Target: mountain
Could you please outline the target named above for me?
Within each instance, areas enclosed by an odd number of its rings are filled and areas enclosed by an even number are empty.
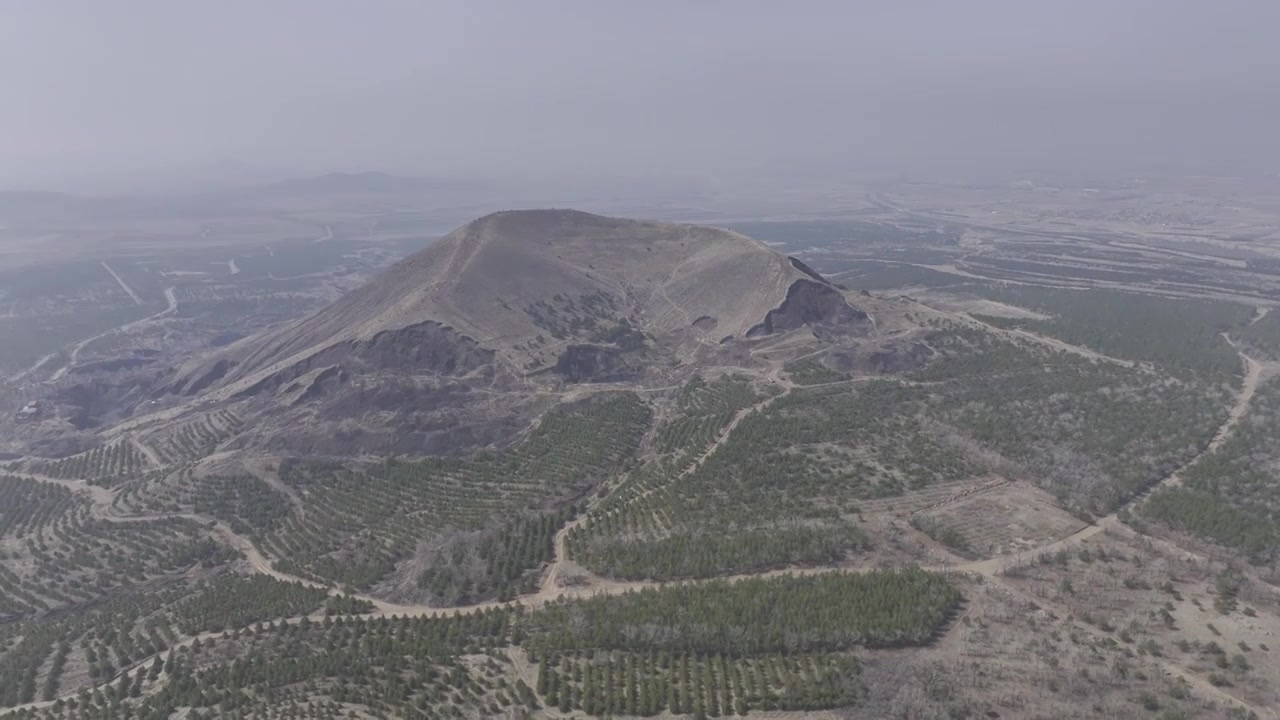
[[[687,365],[744,365],[757,344],[794,331],[811,340],[864,336],[872,326],[867,314],[850,304],[844,292],[799,262],[741,234],[717,228],[609,218],[571,210],[503,211],[475,220],[393,267],[321,311],[281,329],[240,342],[221,353],[182,368],[166,388],[167,392],[216,400],[256,400],[271,408],[303,407],[327,420],[358,416],[367,421],[371,412],[422,412],[423,404],[454,407],[477,392],[504,393],[590,382],[658,383]]]

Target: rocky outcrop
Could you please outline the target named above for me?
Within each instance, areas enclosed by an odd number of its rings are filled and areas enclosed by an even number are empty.
[[[869,317],[863,312],[849,305],[842,294],[829,284],[802,279],[791,284],[785,299],[781,305],[768,312],[763,322],[751,328],[747,334],[747,338],[755,338],[808,326],[820,337],[826,334],[864,334],[870,327]]]
[[[210,387],[226,376],[228,372],[236,366],[235,361],[224,358],[200,367],[194,372],[184,376],[163,388],[158,394],[173,394],[185,396],[195,395]]]
[[[450,377],[459,377],[493,365],[494,353],[482,347],[474,340],[438,323],[425,322],[395,330],[383,331],[364,341],[346,341],[337,343],[262,380],[240,393],[238,397],[251,397],[273,392],[320,368],[340,368],[347,373],[364,375],[385,374],[429,374]]]
[[[917,342],[905,347],[893,346],[870,354],[867,359],[870,369],[876,373],[889,374],[903,373],[918,370],[924,367],[935,352],[926,344]]]
[[[791,265],[814,280],[823,284],[831,285],[831,283],[810,267],[797,258],[789,255],[787,258]]]
[[[622,382],[637,379],[641,374],[641,370],[628,362],[625,352],[620,348],[612,346],[579,344],[570,346],[562,353],[552,371],[569,382],[579,383],[586,382]]]

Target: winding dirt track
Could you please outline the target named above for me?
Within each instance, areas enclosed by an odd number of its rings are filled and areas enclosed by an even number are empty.
[[[164,291],[168,306],[163,310],[141,319],[110,329],[86,339],[76,344],[70,352],[66,364],[49,378],[50,382],[60,379],[74,366],[82,349],[95,340],[113,334],[126,331],[130,329],[153,321],[173,313],[177,309],[176,288],[170,287]],[[35,370],[38,365],[30,369]]]
[[[107,335],[124,331],[173,313],[177,309],[176,287],[168,287],[164,291],[168,306],[163,310],[147,317],[108,330],[81,341],[72,347],[66,364],[58,370],[50,377],[50,381],[58,380],[66,374],[74,365],[81,350],[91,342]],[[16,382],[37,370],[60,353],[60,349],[42,357],[31,367],[8,378],[8,382]],[[123,287],[128,288],[121,283]]]
[[[1087,359],[1114,364],[1130,368],[1140,367],[1140,363],[1103,354],[1086,347],[1072,344],[1050,337],[1022,329],[1013,329],[1001,328],[982,321],[967,313],[952,313],[956,317],[980,326],[986,331],[996,335],[1016,339],[1026,340],[1053,349],[1076,355]]]
[[[155,451],[135,436],[131,436],[130,441],[135,448],[142,454],[143,454],[152,465],[158,468],[163,467],[164,463]]]
[[[537,592],[508,602],[492,601],[446,608],[415,604],[398,604],[359,594],[350,596],[370,603],[375,610],[360,617],[447,617],[500,607],[537,607],[556,600],[618,594],[649,588],[693,584],[708,580],[648,581],[624,582],[589,576],[586,584],[559,588],[565,566],[569,563],[567,535],[584,521],[587,512],[568,522],[554,537],[554,559],[546,569]],[[931,571],[981,575],[1015,598],[1050,609],[1060,617],[1069,618],[1073,612],[1039,596],[1031,596],[1001,577],[1005,569],[1033,561],[1036,557],[1071,547],[1102,532],[1135,532],[1119,521],[1118,511],[1093,522],[1070,536],[1010,555],[964,563],[924,567]],[[278,571],[253,543],[214,518],[190,513],[132,516],[119,514],[113,504],[114,492],[79,481],[58,479],[26,473],[11,474],[59,484],[89,495],[97,517],[115,522],[124,522],[179,517],[204,524],[243,554],[254,572],[338,594],[335,587]],[[1204,449],[1146,491],[1130,500],[1122,509],[1134,509],[1159,488],[1180,484],[1180,474],[1207,454],[1221,447],[1246,413],[1267,368],[1240,351],[1246,374],[1227,417]],[[1280,712],[1256,707],[1165,659],[1153,658],[1169,676],[1179,676],[1206,697],[1256,713],[1260,717],[1280,718]],[[789,384],[786,390],[738,412],[713,444],[684,472],[692,472],[720,449],[745,417],[793,391]],[[791,568],[716,578],[731,583],[745,579],[787,575],[805,576],[836,572],[862,573],[880,569],[875,567],[831,567]],[[1111,635],[1073,620],[1081,631],[1095,635]],[[52,703],[42,702],[6,709],[2,715],[24,708],[46,707]],[[115,677],[155,660],[147,658],[119,671]],[[188,647],[198,638],[192,636],[174,647]],[[288,625],[304,621],[302,616],[283,619]],[[218,632],[198,636],[202,641],[220,636]],[[64,700],[75,696],[69,692]]]
[[[1103,531],[1125,527],[1118,517],[1122,511],[1135,509],[1160,489],[1181,484],[1181,474],[1204,457],[1220,448],[1246,413],[1263,378],[1264,365],[1246,355],[1239,353],[1246,370],[1242,383],[1225,420],[1218,428],[1205,448],[1185,462],[1164,478],[1130,500],[1116,511],[1095,521],[1068,537],[1026,551],[958,566],[957,569],[989,575],[993,575],[1005,568],[1027,563],[1042,554],[1052,553],[1086,539]]]

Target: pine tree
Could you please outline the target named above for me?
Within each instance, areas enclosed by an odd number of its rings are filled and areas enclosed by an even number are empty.
[[[625,714],[634,716],[640,711],[639,695],[640,691],[638,677],[637,659],[632,655],[626,655],[624,661],[626,683],[624,691],[625,704],[624,709]]]
[[[537,685],[537,693],[546,696],[548,692],[548,684],[549,664],[547,658],[544,656],[539,663]]]

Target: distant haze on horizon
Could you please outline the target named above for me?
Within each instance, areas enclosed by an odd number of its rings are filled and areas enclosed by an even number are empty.
[[[156,0],[13,2],[6,2],[0,30],[0,84],[8,96],[0,121],[0,187],[76,188],[135,180],[275,177],[343,170],[375,170],[441,178],[631,178],[729,184],[764,178],[849,179],[891,175],[981,177],[1154,169],[1271,172],[1280,170],[1274,119],[1280,114],[1280,4],[1271,0],[1025,0],[812,2],[538,2],[282,0],[179,3]]]

